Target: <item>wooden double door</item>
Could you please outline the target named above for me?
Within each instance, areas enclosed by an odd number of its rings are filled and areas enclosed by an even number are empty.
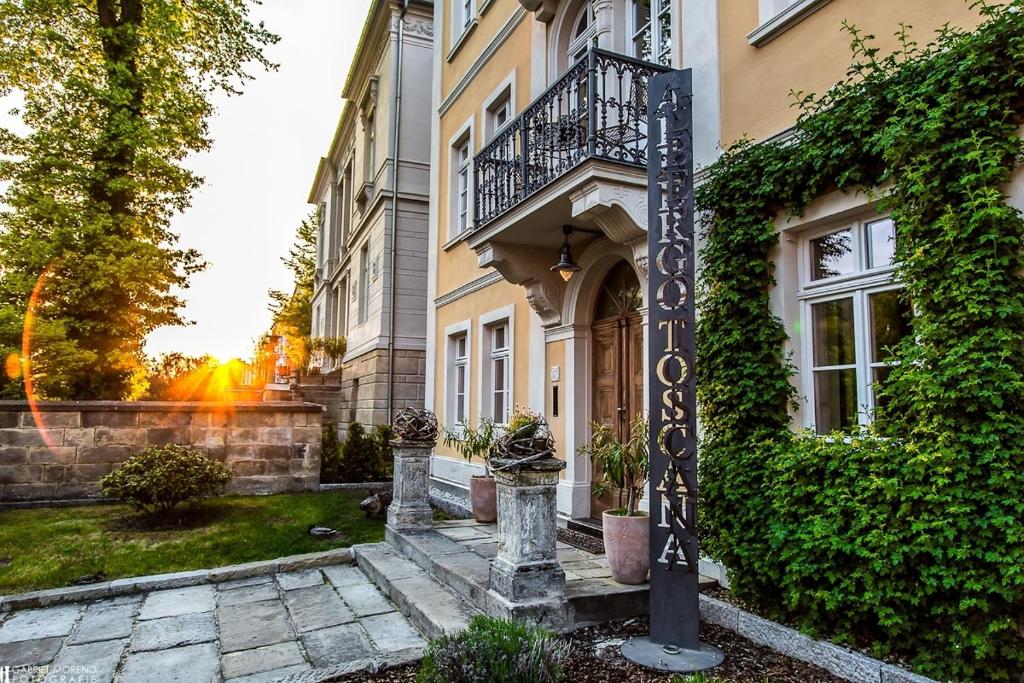
[[[646,409],[644,402],[643,328],[641,314],[628,310],[624,315],[594,321],[592,328],[593,375],[593,396],[592,419],[609,427],[620,441],[624,442],[629,439],[631,422]],[[591,516],[599,519],[603,511],[625,506],[625,500],[618,488],[599,495],[592,493]],[[601,473],[595,464],[593,472],[594,481],[600,481]]]

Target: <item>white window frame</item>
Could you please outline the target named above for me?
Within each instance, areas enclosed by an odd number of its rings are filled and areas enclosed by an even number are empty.
[[[515,306],[511,305],[482,314],[479,319],[480,347],[481,366],[484,370],[478,374],[478,415],[482,418],[486,417],[494,420],[499,425],[505,425],[515,406],[514,384],[515,380]],[[494,376],[495,360],[500,358],[505,359],[506,374],[505,379],[504,399],[506,416],[494,416]],[[506,326],[506,347],[496,351],[492,347],[493,330],[500,326]]]
[[[637,25],[636,14],[637,0],[629,0],[628,6],[627,29],[628,53],[635,58],[673,67],[676,63],[676,45],[678,44],[675,18],[679,16],[679,10],[676,0],[651,0],[650,15],[646,28],[649,38],[651,54],[647,55],[638,54],[636,39],[645,28]],[[662,27],[666,23],[671,36],[667,51],[659,51],[660,45],[656,38],[660,36]]]
[[[489,142],[516,117],[516,84],[515,71],[513,69],[484,101],[481,111],[481,119],[484,123],[484,145]],[[504,124],[498,124],[496,118],[499,104],[504,104],[507,108],[508,116]]]
[[[473,169],[474,141],[474,127],[472,117],[450,139],[448,144],[449,154],[449,194],[448,239],[450,241],[467,236],[472,229],[475,218],[473,185],[474,179]],[[464,172],[466,185],[464,198],[466,205],[465,226],[461,225],[460,201],[463,197],[459,185],[462,173]],[[464,145],[467,151],[465,164],[459,164],[459,153]]]
[[[361,325],[366,323],[368,319],[369,295],[370,274],[369,269],[370,260],[369,255],[369,241],[365,241],[361,246],[359,252],[359,282],[357,323]]]
[[[449,62],[477,23],[477,0],[451,0],[451,23],[450,44],[448,58]]]
[[[471,320],[467,319],[445,327],[445,347],[446,353],[443,382],[444,392],[444,421],[448,428],[454,430],[458,433],[471,419],[470,402],[470,394],[472,363],[472,327]],[[459,422],[456,418],[459,389],[456,385],[458,378],[457,369],[460,365],[465,368],[464,379],[464,385],[461,389],[465,397],[465,422]],[[457,338],[465,337],[466,343],[466,357],[456,357],[455,353]]]
[[[870,296],[882,292],[901,289],[902,285],[894,280],[895,264],[868,268],[867,225],[881,220],[892,219],[889,215],[877,214],[857,220],[844,220],[803,232],[799,237],[797,253],[800,288],[798,294],[800,317],[801,372],[800,383],[809,408],[804,412],[804,427],[811,429],[816,428],[815,372],[832,369],[855,369],[857,391],[857,424],[870,425],[876,402],[873,389],[873,368],[889,364],[871,359],[872,335],[870,309]],[[812,315],[813,305],[852,297],[855,363],[841,366],[815,366],[813,354],[814,333]],[[847,228],[851,229],[854,261],[854,272],[829,278],[812,280],[811,253],[811,240]]]
[[[578,56],[590,49],[597,31],[596,18],[593,8],[593,0],[585,0],[574,15],[572,20],[569,24],[570,33],[567,45],[566,64],[567,69],[578,62]],[[588,28],[579,36],[575,36],[576,29],[584,13],[588,13]]]
[[[746,36],[749,44],[759,48],[800,22],[832,0],[759,0],[759,25]]]

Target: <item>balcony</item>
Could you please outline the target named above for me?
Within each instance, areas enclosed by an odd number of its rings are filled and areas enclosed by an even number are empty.
[[[647,84],[650,77],[668,68],[592,47],[583,58],[503,129],[474,159],[474,193],[475,229],[483,228],[589,160],[600,160],[642,169],[647,164]]]

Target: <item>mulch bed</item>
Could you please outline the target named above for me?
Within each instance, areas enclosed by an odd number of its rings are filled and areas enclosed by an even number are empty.
[[[618,645],[629,636],[644,635],[648,632],[647,617],[589,627],[562,637],[570,652],[564,662],[563,677],[565,681],[584,681],[598,683],[669,683],[673,675],[653,671],[633,664],[620,655]],[[701,622],[701,636],[704,641],[721,649],[725,654],[725,660],[721,666],[705,672],[711,682],[746,683],[766,681],[773,683],[842,683],[843,679],[838,678],[815,666],[792,659],[761,646],[718,626]],[[366,673],[345,679],[349,681],[382,681],[394,683],[407,683],[415,680],[417,665],[409,665],[371,675]]]

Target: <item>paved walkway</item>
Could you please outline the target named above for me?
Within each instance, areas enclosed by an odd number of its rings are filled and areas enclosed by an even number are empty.
[[[0,616],[0,667],[11,666],[12,681],[56,683],[161,683],[165,681],[257,683],[293,676],[297,679],[315,678],[316,671],[386,656],[392,659],[418,655],[427,642],[355,565],[336,565],[223,583],[157,591],[97,601],[12,612]]]

